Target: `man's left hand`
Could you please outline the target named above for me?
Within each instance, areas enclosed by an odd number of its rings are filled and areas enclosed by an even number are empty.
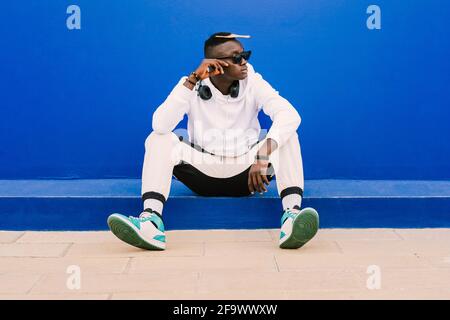
[[[270,183],[267,177],[269,162],[268,160],[256,160],[250,168],[248,179],[248,187],[251,193],[253,193],[256,191],[260,193],[268,191],[265,185],[266,183],[267,187]]]

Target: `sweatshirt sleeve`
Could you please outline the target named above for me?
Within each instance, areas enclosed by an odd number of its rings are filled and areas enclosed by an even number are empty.
[[[279,93],[266,81],[262,77],[259,73],[255,73],[255,85],[254,90],[257,103],[259,107],[261,106],[264,113],[269,116],[273,123],[267,134],[267,138],[271,138],[276,141],[279,147],[283,145],[298,128],[301,122],[301,118],[299,114],[289,101],[279,95]]]
[[[163,134],[173,131],[178,123],[182,120],[185,114],[189,112],[190,106],[190,100],[196,95],[196,91],[189,89],[183,85],[184,81],[188,77],[184,76],[180,80],[163,103],[157,108],[153,114],[152,121],[152,128],[156,133]]]

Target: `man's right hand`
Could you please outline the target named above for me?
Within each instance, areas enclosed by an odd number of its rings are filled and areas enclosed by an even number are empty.
[[[211,76],[216,76],[224,73],[224,69],[222,68],[225,68],[229,66],[229,64],[221,60],[217,59],[204,59],[196,70],[195,72],[200,79],[203,80]],[[211,66],[215,69],[211,72],[209,72],[207,68]]]

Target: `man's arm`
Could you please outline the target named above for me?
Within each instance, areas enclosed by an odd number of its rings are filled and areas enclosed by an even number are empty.
[[[157,133],[161,134],[165,134],[173,131],[176,126],[183,118],[185,114],[189,112],[190,100],[196,93],[182,84],[186,81],[186,77],[182,77],[178,83],[171,92],[164,102],[157,108],[153,114],[152,123],[153,130]]]
[[[278,94],[278,92],[273,89],[268,82],[264,80],[260,74],[256,73],[255,76],[254,92],[257,104],[263,108],[263,112],[269,116],[273,123],[267,135],[266,141],[259,149],[254,163],[250,169],[248,179],[248,185],[250,192],[262,192],[268,191],[264,184],[270,185],[266,175],[269,163],[268,156],[287,141],[296,131],[301,121],[299,114],[289,102]]]
[[[263,112],[271,118],[272,124],[267,135],[267,139],[272,139],[276,141],[277,147],[281,147],[297,130],[301,122],[301,118],[299,114],[289,101],[279,95],[277,91],[266,81],[262,77],[259,73],[255,73],[255,84],[254,91],[257,104],[262,107]]]
[[[155,111],[153,115],[152,124],[153,130],[157,133],[164,134],[173,131],[177,125],[189,111],[190,105],[190,101],[195,95],[195,91],[193,90],[197,82],[213,75],[224,74],[223,67],[229,66],[226,62],[214,59],[204,59],[196,70],[196,71],[187,76],[182,77],[178,83],[166,99]],[[215,66],[214,70],[211,74],[208,69],[209,66]]]
[[[269,185],[269,181],[267,177],[267,171],[269,163],[268,156],[278,147],[276,141],[270,138],[268,138],[260,148],[257,153],[256,158],[254,162],[249,171],[248,182],[248,186],[251,193],[254,193],[255,191],[262,192],[268,191],[264,184]]]
[[[267,138],[263,145],[260,147],[257,153],[257,158],[264,159],[266,158],[273,152],[278,148],[278,144],[275,140],[271,138]]]

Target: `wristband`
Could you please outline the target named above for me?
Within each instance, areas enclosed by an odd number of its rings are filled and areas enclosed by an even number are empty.
[[[190,83],[195,86],[197,84],[193,82],[188,79],[190,78],[186,78],[186,80]]]
[[[256,160],[269,160],[269,156],[259,155],[257,154],[255,157]]]

